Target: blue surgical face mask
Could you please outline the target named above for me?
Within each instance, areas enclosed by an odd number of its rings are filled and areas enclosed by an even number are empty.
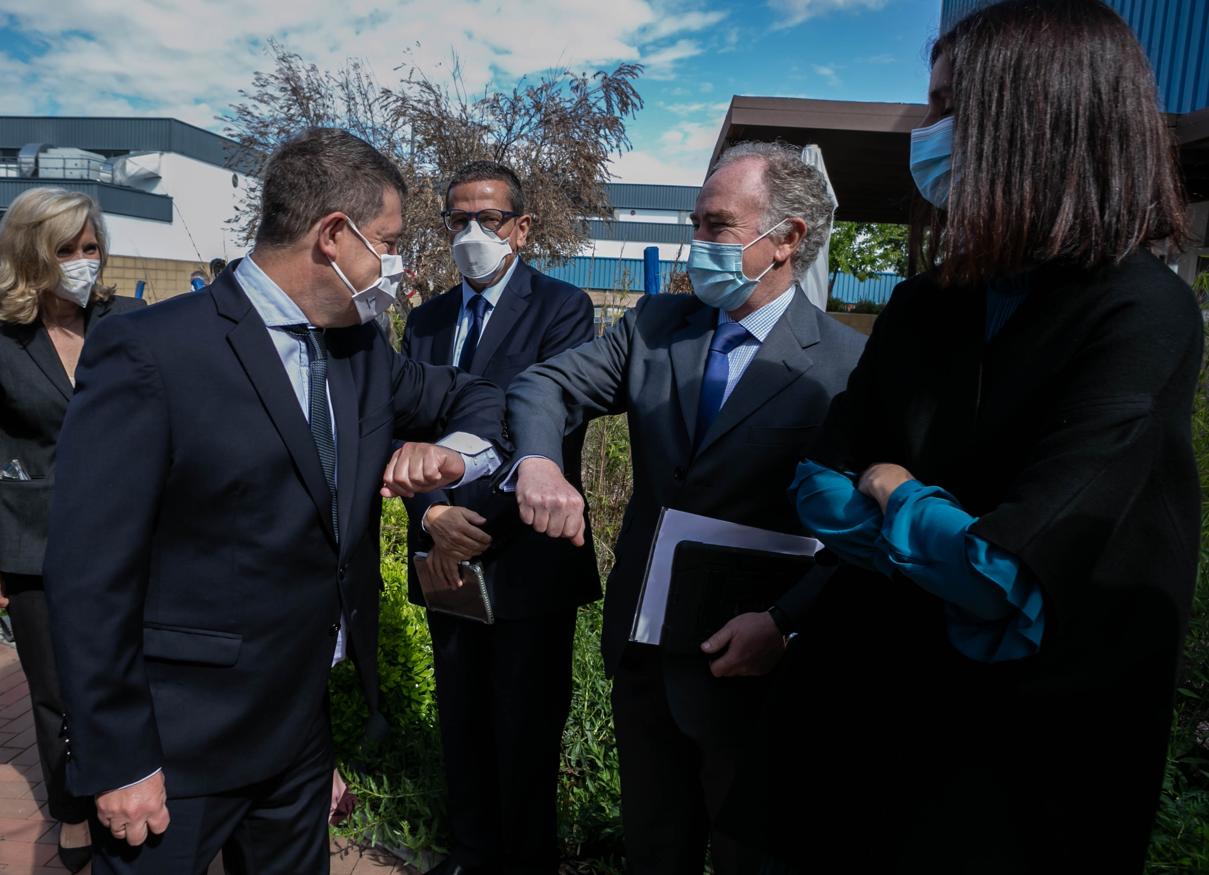
[[[744,250],[774,231],[786,222],[788,218],[782,220],[745,245],[734,243],[724,243],[692,240],[687,266],[687,270],[695,295],[706,305],[729,311],[737,310],[750,298],[758,283],[774,266],[774,262],[754,279],[747,277],[743,271],[742,258]]]
[[[953,132],[953,117],[949,116],[928,127],[913,130],[911,135],[910,156],[910,169],[916,185],[923,197],[936,207],[942,209],[947,208],[951,183]]]

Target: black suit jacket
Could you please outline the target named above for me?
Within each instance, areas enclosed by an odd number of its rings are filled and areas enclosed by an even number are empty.
[[[897,286],[844,393],[835,400],[825,424],[818,459],[857,472],[876,462],[900,463],[922,482],[946,489],[976,520],[970,531],[1015,556],[1041,584],[1046,630],[1037,655],[989,665],[964,658],[948,643],[944,603],[901,575],[890,578],[851,567],[840,570],[800,636],[813,664],[823,665],[783,700],[802,709],[766,722],[783,736],[768,747],[800,753],[774,764],[772,786],[798,786],[801,805],[756,811],[786,843],[781,855],[808,871],[833,871],[832,861],[812,859],[829,851],[851,871],[1004,872],[1142,872],[1163,774],[1181,647],[1197,577],[1203,503],[1190,432],[1191,410],[1201,364],[1203,323],[1192,292],[1162,262],[1143,253],[1092,271],[1050,263],[1027,274],[1029,293],[993,340],[985,342],[986,294],[982,288],[941,287],[926,273]],[[851,834],[863,830],[848,813],[866,803],[871,786],[890,817],[878,842],[862,843]],[[801,823],[812,823],[828,841],[802,842]],[[892,755],[871,757],[891,737]],[[896,870],[883,855],[902,853]]]
[[[263,322],[229,270],[207,290],[107,321],[88,339],[80,366],[77,392],[63,427],[45,573],[57,658],[70,721],[69,787],[80,796],[122,786],[163,766],[171,796],[205,795],[243,786],[279,772],[291,763],[314,720],[323,719],[323,700],[341,611],[348,622],[348,643],[372,709],[377,705],[376,642],[379,589],[379,486],[395,437],[427,439],[462,430],[501,444],[502,394],[494,386],[447,368],[425,367],[397,356],[374,325],[328,330],[329,382],[337,439],[339,539],[331,529],[329,492],[306,420]]]
[[[599,599],[600,586],[590,526],[582,549],[535,532],[520,522],[514,495],[493,494],[489,483],[484,481],[451,491],[437,491],[408,500],[410,552],[427,548],[431,541],[418,524],[432,503],[449,503],[472,508],[489,519],[486,527],[495,541],[483,558],[492,583],[496,615],[505,619],[533,616]],[[591,340],[594,334],[592,302],[581,289],[537,272],[522,261],[518,264],[484,330],[468,372],[482,376],[505,389],[524,368]],[[402,348],[404,355],[431,364],[450,364],[463,287],[458,285],[411,312],[405,329]],[[580,463],[585,428],[575,429],[562,444],[568,479],[582,491]],[[414,603],[424,604],[413,568],[409,596]]]
[[[41,575],[51,497],[55,481],[55,453],[61,426],[74,390],[44,326],[39,321],[31,324],[0,323],[0,467],[18,459],[31,479],[27,481],[0,480],[0,573]],[[86,337],[109,315],[121,313],[145,306],[145,302],[133,298],[117,297],[92,301],[84,312],[84,332]]]

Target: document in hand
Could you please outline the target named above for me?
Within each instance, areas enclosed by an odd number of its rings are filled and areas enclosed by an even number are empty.
[[[688,541],[682,541],[676,548],[662,630],[660,646],[665,652],[700,656],[702,643],[736,617],[744,613],[764,612],[807,576],[816,563],[813,557]]]
[[[480,562],[460,562],[459,566],[462,585],[456,589],[451,589],[436,580],[427,565],[428,553],[418,551],[414,556],[414,562],[426,607],[430,610],[493,625],[494,615],[483,566]]]
[[[803,557],[812,557],[823,545],[816,539],[756,528],[672,509],[663,508],[648,559],[647,569],[629,640],[639,643],[657,645],[661,643],[677,545],[686,541]]]

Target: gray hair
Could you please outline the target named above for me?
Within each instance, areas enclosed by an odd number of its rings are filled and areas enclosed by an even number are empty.
[[[314,127],[306,130],[282,144],[269,159],[264,170],[261,197],[261,215],[256,238],[256,245],[281,246],[295,243],[322,217],[333,212],[343,212],[359,226],[370,221],[382,211],[385,190],[394,188],[402,199],[406,194],[406,184],[395,165],[370,144],[342,129]]]
[[[763,180],[767,197],[764,226],[768,227],[787,218],[799,217],[806,222],[807,230],[792,257],[793,275],[800,277],[804,275],[828,239],[832,222],[833,207],[821,175],[815,168],[802,161],[797,148],[784,143],[746,141],[733,145],[723,152],[710,174],[727,165],[744,159],[757,158],[763,162]],[[768,236],[783,240],[788,231],[779,230]]]

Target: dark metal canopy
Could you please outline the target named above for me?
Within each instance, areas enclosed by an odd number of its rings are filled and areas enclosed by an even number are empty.
[[[745,140],[768,141],[780,140],[798,146],[819,145],[839,203],[838,220],[907,224],[915,188],[909,170],[910,130],[919,126],[926,112],[926,105],[835,101],[789,98],[734,96],[711,158],[711,168],[726,147]],[[1180,148],[1180,156],[1190,202],[1209,200],[1209,108],[1190,113],[1168,116]]]
[[[1175,135],[1180,147],[1180,157],[1189,201],[1196,202],[1209,200],[1209,108],[1177,116],[1173,116]]]
[[[745,140],[768,141],[780,140],[798,146],[819,145],[839,204],[837,216],[840,220],[906,224],[914,188],[909,169],[910,129],[918,127],[927,110],[923,104],[856,102],[787,98],[734,96],[711,159],[711,168],[726,147]]]

